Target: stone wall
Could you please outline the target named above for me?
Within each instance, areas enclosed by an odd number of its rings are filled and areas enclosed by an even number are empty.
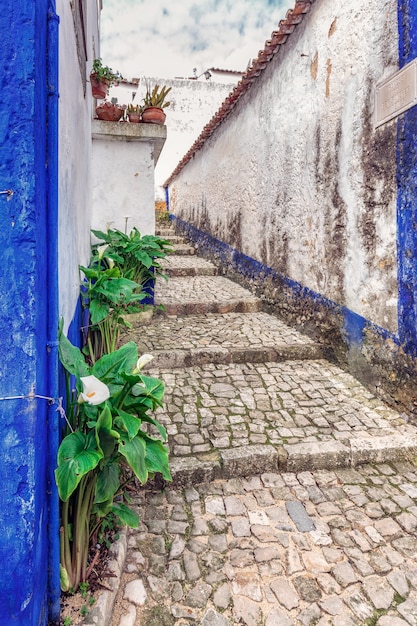
[[[263,295],[271,308],[299,327],[326,340],[333,355],[377,390],[389,389],[389,394],[399,397],[398,386],[406,387],[409,406],[414,389],[414,368],[402,339],[402,321],[399,312],[397,201],[397,119],[375,129],[375,92],[377,83],[393,74],[400,66],[396,0],[372,0],[365,5],[358,0],[339,7],[329,0],[316,0],[308,13],[229,114],[169,184],[170,209],[182,227],[213,257],[226,259],[229,269]]]

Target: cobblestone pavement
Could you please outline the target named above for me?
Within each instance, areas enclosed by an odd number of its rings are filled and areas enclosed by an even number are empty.
[[[206,276],[211,275],[217,275],[217,269],[215,265],[208,261],[200,257],[192,256],[182,256],[174,255],[164,259],[162,263],[164,273],[170,276],[197,275],[203,272]]]
[[[211,312],[224,313],[232,311],[247,312],[261,310],[261,300],[239,285],[221,276],[198,276],[174,277],[167,282],[160,280],[155,289],[155,305],[163,304],[168,314],[187,314]]]
[[[159,350],[163,344],[166,349],[191,349],[214,345],[226,348],[254,346],[267,347],[279,344],[315,345],[313,341],[290,327],[280,320],[264,312],[253,313],[234,313],[162,317],[155,317],[152,324],[146,327],[146,332],[141,328],[134,329],[128,333],[128,340],[137,340],[140,350]]]
[[[140,528],[130,533],[121,589],[116,603],[117,617],[112,626],[211,625],[230,626],[237,624],[274,626],[313,625],[353,626],[360,625],[396,626],[417,624],[417,472],[414,464],[403,462],[341,470],[292,473],[266,473],[259,476],[218,481],[177,489],[169,487],[162,493],[145,491],[136,498],[142,521]]]
[[[155,316],[149,326],[134,328],[124,339],[137,341],[141,350],[159,355],[146,372],[163,378],[166,387],[165,404],[157,416],[168,428],[173,484],[140,488],[133,499],[141,518],[140,529],[128,531],[127,552],[112,613],[93,622],[101,626],[355,626],[417,626],[417,430],[405,417],[385,405],[348,374],[324,359],[316,344],[273,317],[258,311],[259,302],[249,292],[211,271],[197,256],[171,257],[169,272],[182,274],[157,288],[157,302],[166,305],[167,316]],[[176,250],[190,250],[176,242]]]

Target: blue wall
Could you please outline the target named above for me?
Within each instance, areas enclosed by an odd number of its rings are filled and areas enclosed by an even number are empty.
[[[398,258],[399,268],[398,272],[399,290],[399,340],[409,354],[417,357],[417,107],[415,106],[399,118],[397,130],[397,157],[398,191],[397,216],[398,230]],[[399,58],[401,67],[417,57],[417,0],[400,0],[398,12],[399,32]]]
[[[13,195],[9,201],[5,195],[0,195],[0,244],[2,267],[0,274],[0,334],[1,340],[0,397],[27,395],[32,391],[40,395],[48,395],[47,332],[48,307],[47,274],[47,231],[46,72],[47,18],[48,0],[7,0],[1,5],[0,18],[1,41],[0,48],[0,79],[2,96],[0,102],[0,191],[11,188]],[[46,400],[36,399],[0,400],[0,474],[2,482],[0,493],[0,624],[29,626],[47,623],[48,548],[47,526],[48,522],[47,477],[48,439],[47,421],[48,407]]]

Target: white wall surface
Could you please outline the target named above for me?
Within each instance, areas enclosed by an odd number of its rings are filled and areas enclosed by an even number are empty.
[[[311,10],[228,117],[170,185],[170,206],[173,213],[313,291],[348,308],[393,333],[397,330],[396,238],[395,121],[375,130],[373,125],[375,85],[398,69],[397,0],[352,0],[348,3],[336,3],[332,0],[316,0]]]
[[[218,76],[214,75],[210,80],[170,79],[141,77],[134,103],[140,103],[146,92],[146,83],[165,85],[172,88],[167,98],[171,104],[166,110],[167,140],[155,171],[155,183],[158,197],[164,198],[161,186],[173,171],[177,164],[186,153],[200,133],[238,81],[241,76],[236,76],[234,83],[232,74],[228,76],[228,82],[225,84],[223,75]],[[114,86],[110,91],[110,97],[117,97],[120,104],[128,104],[132,97],[132,90]]]
[[[85,96],[78,64],[73,18],[70,3],[66,0],[57,0],[57,13],[60,17],[59,46],[60,59],[59,66],[60,79],[59,90],[60,94],[59,105],[59,310],[65,321],[65,330],[73,318],[79,293],[80,279],[79,264],[88,264],[90,256],[90,236],[92,197],[91,192],[91,138],[92,100],[89,82],[87,82]],[[99,56],[98,9],[98,2],[91,1],[86,4],[88,11],[86,18],[87,30],[86,36],[88,49],[87,78],[94,58]]]
[[[135,226],[143,236],[155,233],[155,224],[154,163],[165,141],[166,131],[164,126],[153,124],[112,123],[94,120],[93,127],[93,159],[92,163],[93,205],[92,229],[105,231],[109,228],[129,233]]]

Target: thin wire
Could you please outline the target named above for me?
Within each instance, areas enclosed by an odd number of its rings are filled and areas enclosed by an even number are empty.
[[[51,404],[57,404],[56,410],[59,414],[61,418],[65,420],[71,432],[75,432],[74,431],[66,415],[66,413],[62,403],[63,403],[63,397],[54,398],[37,394],[31,393],[27,395],[8,396],[4,397],[0,397],[0,401],[16,400],[21,399],[27,399],[31,400],[36,398],[41,399],[47,400]]]

